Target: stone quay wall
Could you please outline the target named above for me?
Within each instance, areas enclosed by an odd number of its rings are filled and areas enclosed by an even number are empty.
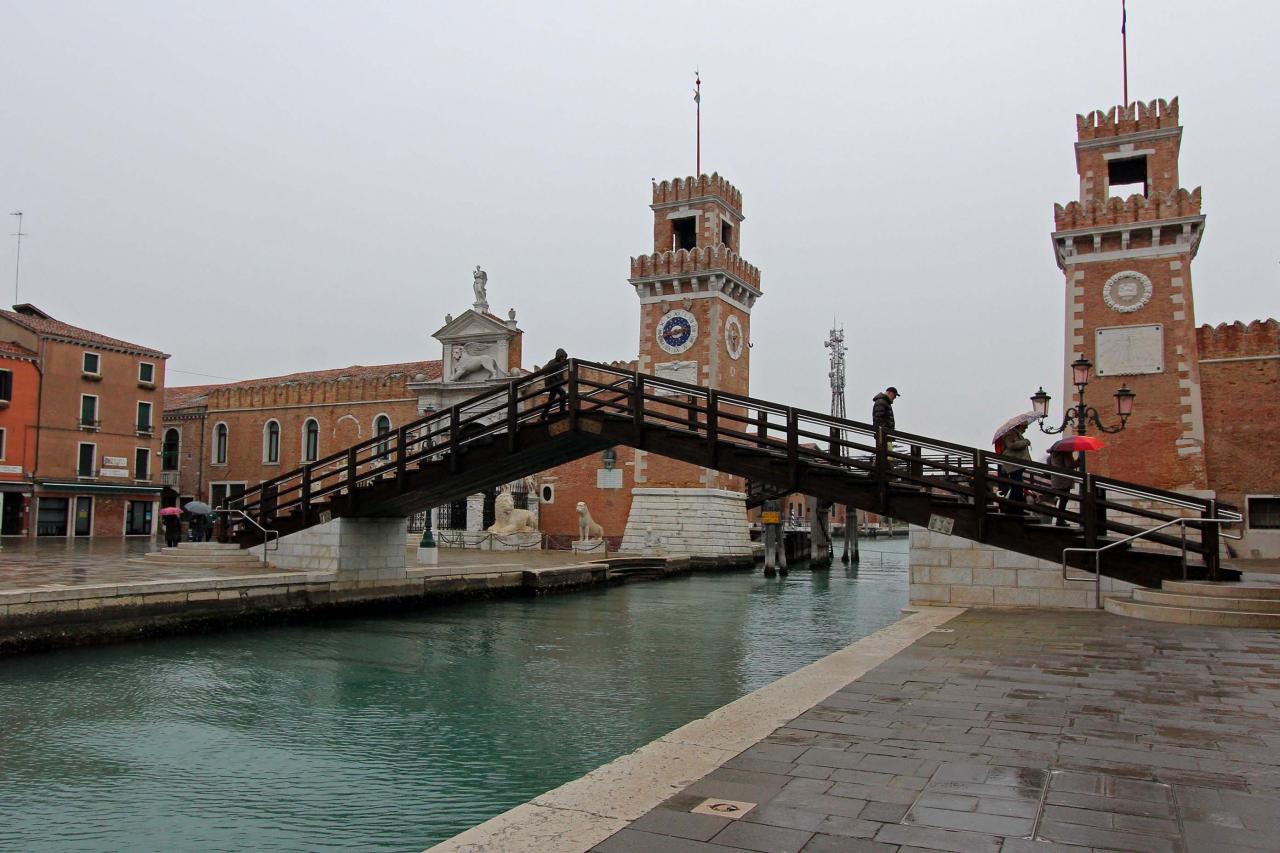
[[[989,545],[912,526],[910,534],[910,572],[909,595],[912,604],[989,607],[1094,608],[1094,589],[1092,575],[1087,582],[1070,582],[1064,579],[1060,565]],[[1102,595],[1126,592],[1135,588],[1130,583],[1102,577]]]

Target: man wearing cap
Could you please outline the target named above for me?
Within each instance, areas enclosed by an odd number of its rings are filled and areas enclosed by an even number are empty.
[[[890,430],[895,429],[895,420],[892,406],[899,394],[898,390],[891,385],[883,392],[876,395],[873,400],[872,423],[874,427]]]

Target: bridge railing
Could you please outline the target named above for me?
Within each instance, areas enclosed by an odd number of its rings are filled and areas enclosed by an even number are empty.
[[[300,513],[303,522],[313,521],[319,504],[354,495],[384,479],[404,479],[411,467],[446,460],[451,471],[460,471],[462,454],[472,445],[502,440],[516,453],[520,429],[531,423],[566,413],[568,429],[577,428],[584,417],[629,421],[631,445],[642,448],[656,428],[699,438],[706,448],[702,464],[717,470],[724,449],[767,453],[786,460],[785,482],[769,485],[798,491],[802,478],[826,470],[874,481],[887,507],[890,487],[916,489],[936,496],[947,495],[983,520],[992,512],[1017,515],[1030,512],[1082,527],[1087,543],[1115,534],[1126,536],[1143,529],[1130,522],[1144,518],[1157,523],[1190,513],[1206,518],[1216,517],[1223,508],[1215,502],[1025,460],[1003,457],[987,451],[901,431],[880,430],[869,424],[595,362],[572,360],[520,377],[440,411],[431,412],[384,435],[376,435],[254,486],[236,499],[235,506],[263,522],[285,514]],[[1188,547],[1212,564],[1217,558],[1217,526],[1192,523],[1200,537]],[[1174,538],[1152,533],[1148,540],[1176,546]]]

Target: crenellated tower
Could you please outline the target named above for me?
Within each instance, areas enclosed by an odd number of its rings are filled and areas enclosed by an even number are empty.
[[[742,193],[716,173],[653,183],[651,205],[654,216],[652,252],[631,258],[629,282],[640,301],[641,313],[638,370],[663,377],[745,395],[749,390],[751,311],[761,294],[759,270],[741,258]],[[742,558],[751,552],[741,480],[711,469],[663,458],[637,449],[634,460],[634,487],[622,548],[639,552],[649,531],[665,537],[671,550],[705,558]]]
[[[1139,395],[1126,431],[1107,437],[1096,468],[1097,472],[1173,489],[1198,491],[1206,489],[1205,434],[1190,270],[1205,226],[1200,189],[1189,191],[1179,186],[1178,161],[1182,135],[1176,99],[1138,102],[1077,116],[1076,162],[1080,187],[1079,200],[1055,207],[1054,251],[1066,283],[1066,345],[1064,355],[1064,400],[1075,401],[1076,391],[1070,380],[1070,363],[1081,353],[1094,362],[1094,378],[1087,390],[1087,403],[1108,413],[1115,390],[1124,383]]]

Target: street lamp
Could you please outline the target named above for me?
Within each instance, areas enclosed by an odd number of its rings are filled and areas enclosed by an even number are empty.
[[[1114,434],[1122,431],[1132,413],[1136,394],[1124,384],[1115,393],[1115,412],[1120,420],[1119,426],[1109,427],[1103,424],[1098,409],[1085,405],[1085,391],[1090,379],[1092,363],[1082,355],[1071,364],[1073,384],[1077,386],[1079,402],[1065,411],[1062,423],[1057,427],[1045,427],[1043,421],[1048,414],[1048,409],[1051,398],[1042,387],[1030,398],[1035,412],[1040,419],[1038,423],[1040,430],[1047,434],[1063,433],[1069,425],[1075,425],[1076,435],[1085,435],[1090,422],[1102,433]]]

